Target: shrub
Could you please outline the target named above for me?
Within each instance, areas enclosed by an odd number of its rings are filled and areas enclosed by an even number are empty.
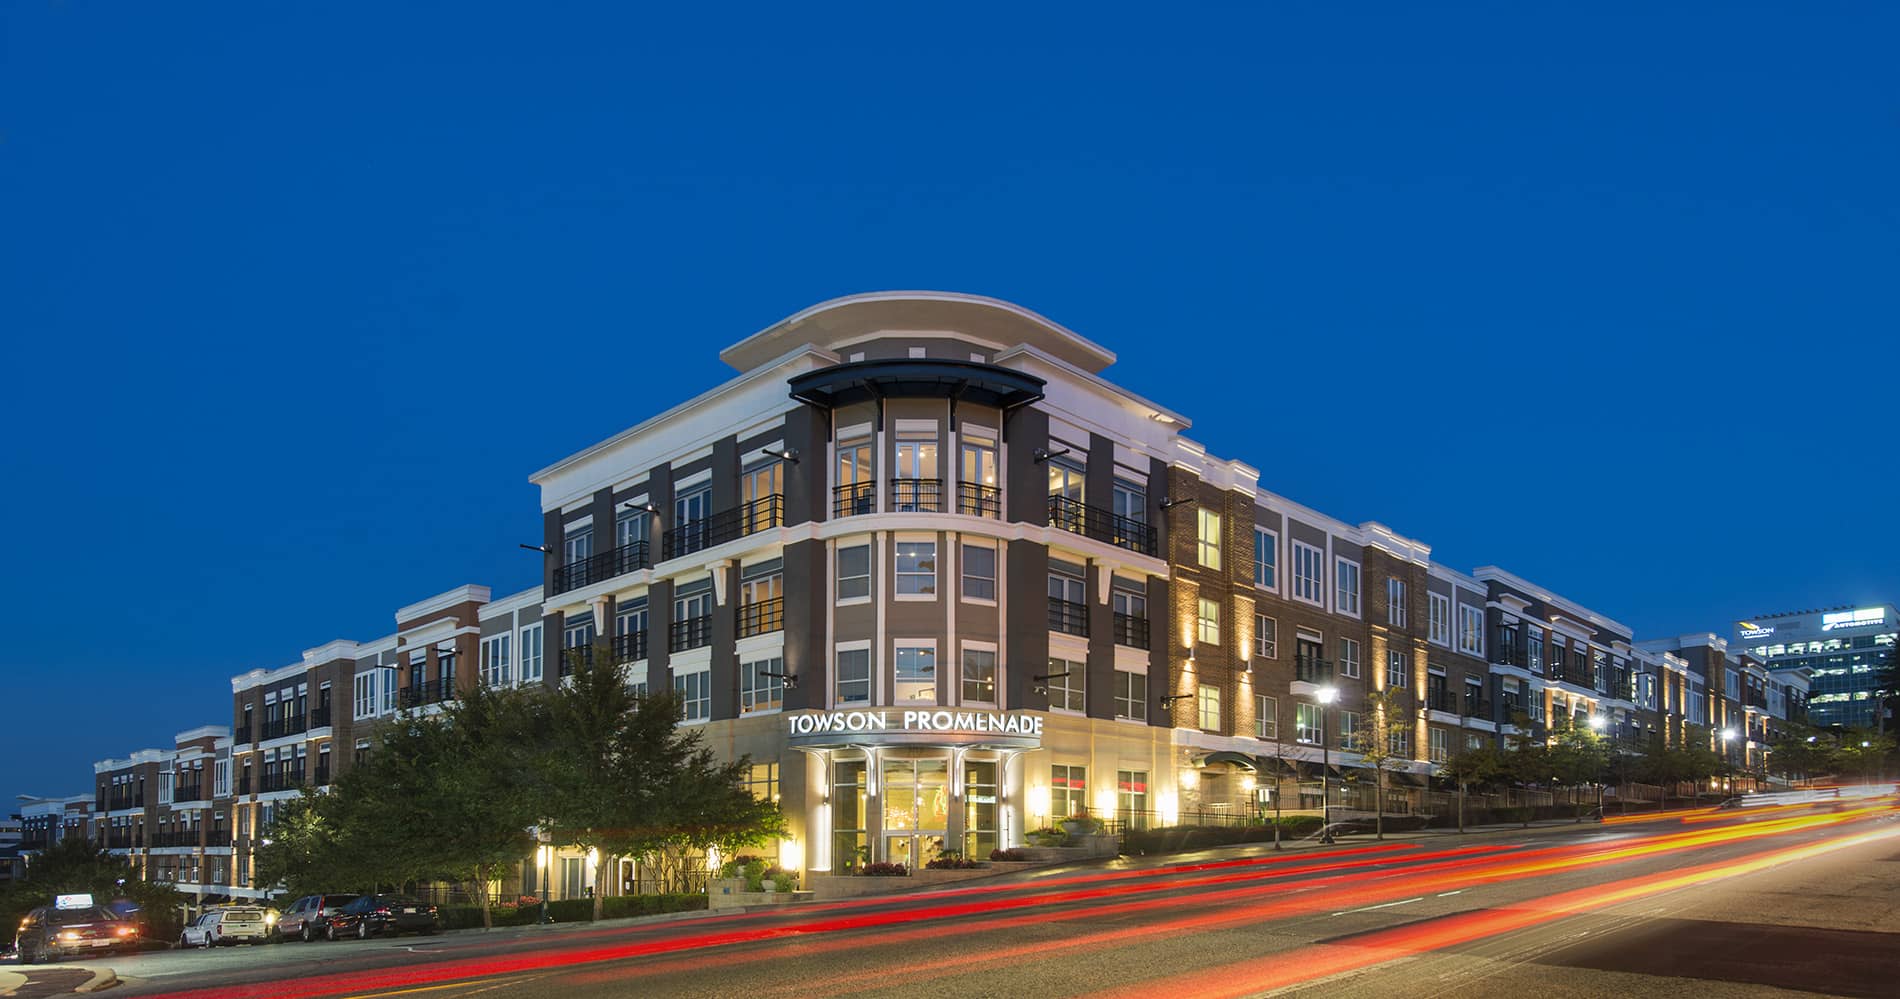
[[[926,869],[943,870],[976,869],[982,866],[977,860],[963,858],[960,853],[953,851],[946,851],[925,864]]]
[[[782,891],[792,891],[797,889],[798,875],[797,871],[788,871],[776,865],[764,869],[762,873],[762,880],[769,880],[773,881],[777,890]]]
[[[907,867],[901,863],[883,862],[865,864],[858,873],[864,876],[906,877],[910,874]]]
[[[1074,825],[1076,835],[1093,835],[1103,833],[1106,828],[1105,822],[1099,818],[1087,815],[1075,815],[1063,820],[1064,827]]]
[[[994,861],[1017,862],[1026,861],[1030,859],[1024,850],[1013,848],[1000,848],[991,850],[990,860]]]
[[[688,894],[651,894],[607,897],[603,901],[603,918],[627,918],[673,912],[705,910],[708,898],[701,893]],[[542,907],[536,905],[498,906],[492,910],[493,925],[498,927],[533,925],[542,918]],[[438,911],[444,929],[469,929],[482,927],[481,910],[474,905],[441,906]],[[592,918],[593,899],[577,899],[550,903],[547,913],[557,922],[587,921]]]

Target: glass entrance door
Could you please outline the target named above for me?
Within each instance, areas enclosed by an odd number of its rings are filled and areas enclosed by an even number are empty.
[[[885,860],[915,869],[943,852],[948,823],[949,805],[947,761],[942,759],[890,759],[882,763]]]

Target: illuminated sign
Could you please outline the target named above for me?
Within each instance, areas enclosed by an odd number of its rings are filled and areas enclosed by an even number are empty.
[[[57,895],[55,899],[55,908],[62,910],[91,908],[94,903],[92,894],[87,893]]]
[[[1763,627],[1747,621],[1737,621],[1740,636],[1744,639],[1757,639],[1771,637],[1775,632],[1775,627],[1771,626]]]
[[[873,710],[835,711],[791,716],[788,720],[790,734],[795,737],[826,734],[925,733],[999,735],[1040,738],[1043,726],[1043,718],[1026,714],[919,709],[915,710]]]
[[[1865,608],[1824,614],[1822,627],[1824,631],[1842,628],[1874,626],[1886,623],[1885,608]]]

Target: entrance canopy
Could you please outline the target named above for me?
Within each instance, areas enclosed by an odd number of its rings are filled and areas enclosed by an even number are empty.
[[[789,746],[804,749],[917,745],[1009,749],[1035,749],[1041,747],[1043,718],[1023,712],[974,711],[921,707],[909,709],[871,709],[798,713],[786,716]]]

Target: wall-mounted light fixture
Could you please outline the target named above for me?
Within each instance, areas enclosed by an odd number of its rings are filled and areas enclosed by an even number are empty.
[[[780,672],[761,672],[757,675],[768,677],[778,678],[782,680],[786,689],[796,689],[798,685],[797,675]]]
[[[545,555],[553,555],[552,549],[545,545],[535,545],[521,544],[517,547],[527,550],[537,551]]]
[[[1169,709],[1174,702],[1194,697],[1194,694],[1175,694],[1173,695],[1164,695],[1159,698],[1160,706],[1163,710]]]
[[[1070,672],[1066,671],[1061,673],[1043,674],[1036,675],[1031,677],[1034,684],[1032,689],[1039,694],[1047,694],[1046,682],[1055,679],[1064,679],[1070,676]]]
[[[762,448],[760,453],[793,463],[798,463],[799,459],[799,452],[795,449],[785,449],[776,451],[768,448]]]
[[[1172,497],[1159,501],[1158,507],[1164,511],[1178,505],[1197,502],[1198,497],[1181,497],[1177,498]]]
[[[1058,456],[1065,455],[1070,453],[1070,448],[1064,447],[1052,452],[1045,448],[1039,447],[1032,452],[1034,462],[1039,464],[1047,462],[1050,458]]]

